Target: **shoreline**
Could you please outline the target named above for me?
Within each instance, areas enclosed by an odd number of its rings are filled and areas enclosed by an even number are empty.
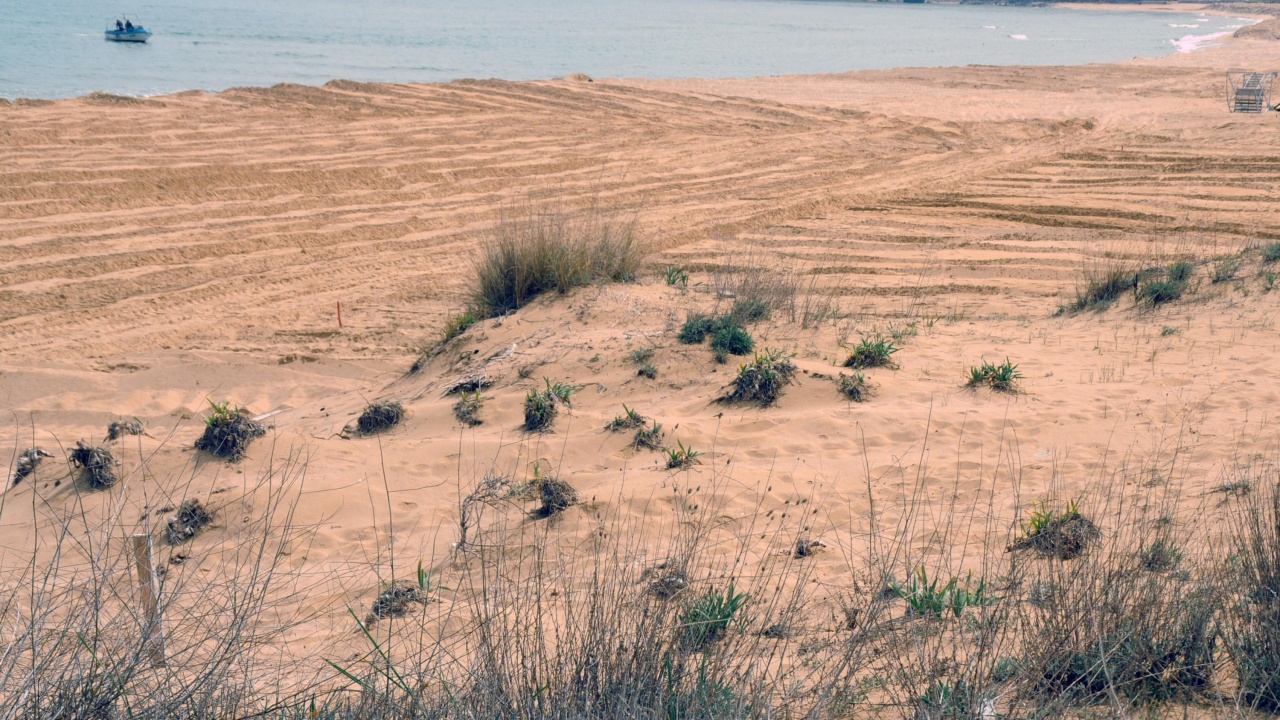
[[[351,83],[400,86],[433,85],[473,80],[499,80],[503,82],[552,82],[583,74],[579,72],[565,75],[518,80],[499,78],[462,77],[438,81],[395,81],[361,80],[339,77],[331,78],[320,84],[299,83],[285,80],[270,84],[234,86],[218,90],[191,88],[153,94],[129,94],[99,89],[73,97],[57,98],[18,96],[11,98],[0,97],[0,106],[27,106],[72,100],[99,99],[115,99],[156,100],[189,93],[200,93],[214,95],[242,89],[265,90],[282,86],[297,86],[320,89],[332,83]],[[1050,3],[1043,6],[1047,8],[1085,11],[1136,12],[1200,15],[1240,19],[1260,23],[1273,16],[1239,13],[1205,4],[1179,4],[1175,3],[1147,4],[1138,3],[1116,4],[1091,2],[1087,3]],[[821,72],[779,73],[722,77],[684,76],[679,77],[623,76],[592,76],[598,79],[607,79],[706,82],[747,80],[772,77],[801,77],[864,72],[883,72],[955,69],[969,67],[971,63],[962,65],[903,65],[885,68],[834,70]],[[1133,58],[1156,62],[1183,55],[1199,53],[1228,44],[1237,28],[1229,30],[1205,35],[1188,35],[1170,40],[1171,48],[1166,54],[1152,57],[1137,56]],[[996,64],[989,66],[1005,68],[1074,67],[1127,63],[1129,58],[1107,62],[1091,62],[1058,65]]]

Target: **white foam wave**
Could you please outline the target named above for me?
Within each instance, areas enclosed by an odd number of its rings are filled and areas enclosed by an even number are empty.
[[[1169,24],[1169,27],[1176,28],[1189,28],[1193,29],[1201,26],[1198,24]]]
[[[1174,46],[1178,53],[1188,53],[1203,49],[1211,44],[1214,40],[1233,34],[1229,31],[1225,32],[1220,32],[1204,35],[1187,35],[1179,39],[1170,41]]]
[[[1009,37],[1016,40],[1028,40],[1028,36],[1023,34],[1011,34]]]

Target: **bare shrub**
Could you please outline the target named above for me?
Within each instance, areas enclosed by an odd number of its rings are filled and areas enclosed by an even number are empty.
[[[1117,510],[1110,521],[1115,530],[1103,535],[1091,552],[1065,560],[1059,551],[1029,566],[1024,587],[1041,596],[1022,626],[1027,648],[1025,659],[1027,690],[1051,705],[1106,703],[1117,709],[1127,704],[1147,705],[1167,701],[1183,701],[1208,695],[1214,688],[1216,634],[1214,620],[1222,592],[1205,557],[1182,557],[1178,572],[1152,572],[1149,566],[1150,549],[1192,541],[1195,527],[1176,528],[1162,519],[1176,515],[1177,489],[1158,502],[1139,508],[1127,505],[1119,497],[1125,478],[1116,477],[1100,502]],[[1068,512],[1055,518],[1071,524],[1081,514]]]
[[[799,305],[799,316],[802,329],[816,328],[825,321],[839,317],[841,310],[839,300],[833,288],[825,288],[818,285],[820,274],[813,271],[806,282],[802,282],[803,287]]]
[[[131,505],[111,495],[99,514],[50,502],[34,521],[39,527],[28,543],[29,561],[5,564],[0,574],[0,717],[49,719],[245,717],[266,711],[274,703],[269,697],[295,697],[296,688],[278,659],[283,646],[277,633],[306,618],[265,612],[273,600],[301,601],[304,588],[280,578],[280,553],[301,536],[290,520],[295,483],[305,469],[295,456],[248,484],[245,491],[254,497],[256,509],[220,543],[183,563],[162,564],[155,585],[158,612],[163,619],[164,640],[134,599],[133,558],[121,540],[121,532],[140,531]]]
[[[1235,562],[1226,568],[1225,578],[1229,593],[1222,623],[1225,646],[1234,666],[1240,702],[1246,707],[1270,713],[1280,712],[1280,488],[1277,484],[1280,474],[1272,467],[1252,479],[1258,486],[1255,492],[1234,496],[1228,513],[1227,550]]]

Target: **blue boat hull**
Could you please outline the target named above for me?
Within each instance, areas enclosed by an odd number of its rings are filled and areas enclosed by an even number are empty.
[[[144,29],[139,28],[135,28],[131,30],[109,30],[105,31],[105,39],[110,41],[123,42],[144,43],[151,37],[152,33]]]

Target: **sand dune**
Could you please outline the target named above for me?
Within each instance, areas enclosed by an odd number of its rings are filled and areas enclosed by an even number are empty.
[[[832,544],[865,521],[869,502],[901,504],[903,480],[923,471],[937,495],[996,482],[1004,499],[996,512],[1012,527],[1022,508],[1045,497],[1083,497],[1119,467],[1197,497],[1209,491],[1224,468],[1274,452],[1276,301],[1271,268],[1249,253],[1231,281],[1211,283],[1215,258],[1280,240],[1280,126],[1275,115],[1228,115],[1222,74],[1227,68],[1280,66],[1280,44],[1252,39],[1194,55],[1106,66],[911,70],[739,80],[464,81],[424,87],[334,82],[320,88],[283,85],[135,100],[99,95],[48,104],[0,106],[0,396],[12,427],[0,447],[6,457],[34,444],[49,450],[100,437],[111,418],[138,416],[149,433],[119,446],[127,479],[116,490],[82,496],[91,513],[125,497],[146,525],[160,523],[156,508],[196,495],[220,510],[225,526],[195,541],[214,548],[243,500],[237,492],[273,461],[303,452],[309,463],[298,519],[316,532],[288,566],[340,581],[307,594],[298,642],[311,648],[348,629],[345,605],[368,608],[393,526],[401,565],[422,559],[448,573],[460,496],[491,467],[522,477],[540,460],[577,488],[587,505],[660,521],[672,487],[698,488],[723,472],[719,511],[728,521],[806,501],[823,508],[802,526]],[[595,203],[638,216],[657,249],[639,283],[599,286],[541,300],[507,319],[483,321],[406,375],[465,299],[471,251],[505,208],[534,198],[579,208]],[[779,316],[753,329],[760,344],[794,353],[802,374],[774,409],[717,404],[736,368],[673,339],[687,312],[717,307],[709,271],[750,253],[761,262],[818,273],[817,289],[838,302],[845,316],[810,330]],[[1149,266],[1182,256],[1200,258],[1189,299],[1148,311],[1123,303],[1104,313],[1059,316],[1088,263],[1121,256]],[[0,523],[0,563],[24,563],[39,532],[78,497],[61,462],[50,462],[8,493]],[[192,450],[209,399],[242,404],[274,426],[240,466],[227,466]],[[862,405],[839,400],[833,385],[843,341],[898,328],[900,369],[868,371],[877,395]],[[626,404],[663,423],[670,437],[705,452],[703,464],[679,474],[602,428]],[[547,378],[581,388],[551,435],[520,431],[522,399]],[[370,398],[402,399],[411,414],[403,426],[373,439],[340,436]],[[443,387],[477,370],[492,377],[477,429],[459,428]],[[1022,370],[1024,393],[1012,395],[961,389],[968,366],[1008,358]],[[594,527],[590,510],[573,508],[554,530],[566,545],[587,544]],[[816,555],[815,577],[836,596],[846,562],[834,552]],[[639,378],[626,353],[653,347],[657,379]],[[666,287],[656,272],[669,263],[691,271],[690,288]]]

